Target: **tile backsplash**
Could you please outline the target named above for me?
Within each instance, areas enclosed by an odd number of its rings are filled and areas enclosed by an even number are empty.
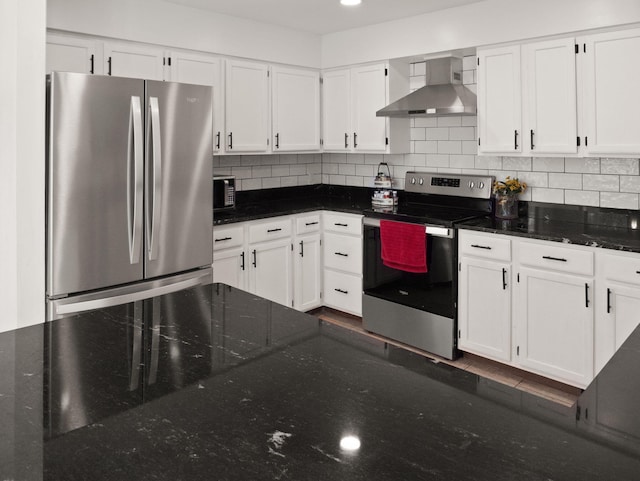
[[[475,116],[459,116],[456,117],[411,118],[411,153],[398,155],[329,153],[319,154],[246,156],[226,156],[214,157],[214,172],[237,175],[239,190],[246,190],[322,183],[327,184],[359,186],[372,186],[379,162],[388,163],[396,189],[403,189],[405,172],[412,170],[493,175],[499,180],[508,176],[517,177],[529,184],[529,189],[520,197],[524,200],[553,203],[629,209],[638,209],[640,205],[640,159],[606,158],[477,156],[477,120]],[[476,86],[476,56],[464,57],[463,68],[463,82],[473,91]],[[424,63],[411,64],[410,86],[413,90],[425,84]]]

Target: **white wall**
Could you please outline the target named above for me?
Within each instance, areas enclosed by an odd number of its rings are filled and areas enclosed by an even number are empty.
[[[46,0],[0,0],[0,63],[3,73],[0,78],[0,182],[0,304],[2,311],[0,318],[0,331],[42,322],[44,318],[45,243],[44,236],[44,190],[45,164],[44,160],[45,62]]]
[[[277,26],[269,25],[157,0],[48,0],[48,28],[95,35],[233,56],[251,58],[274,62],[319,68],[321,45],[319,36]]]
[[[373,26],[329,34],[322,37],[322,67],[327,68],[373,61],[416,56],[453,50],[473,48],[486,45],[579,31],[640,22],[640,0],[487,0],[466,6],[449,9]]]

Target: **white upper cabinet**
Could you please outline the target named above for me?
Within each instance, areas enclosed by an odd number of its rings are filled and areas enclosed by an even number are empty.
[[[273,151],[307,151],[320,149],[320,76],[318,71],[277,66],[273,66],[272,71],[272,131],[273,135],[272,144]]]
[[[393,83],[393,91],[408,95],[408,64],[406,64],[406,76],[401,68],[391,68],[386,62],[343,69],[331,70],[323,72],[323,146],[325,151],[391,153],[409,153],[409,142],[410,124],[408,118],[399,118],[377,117],[376,112],[398,98],[389,99],[390,83]]]
[[[103,69],[105,74],[114,76],[138,78],[150,80],[156,80],[160,81],[164,80],[164,68],[165,58],[163,49],[156,47],[113,42],[104,42],[104,56]]]
[[[590,154],[640,154],[640,90],[637,83],[640,78],[640,28],[586,36],[582,39],[581,48],[586,54],[585,69],[585,86],[586,148]]]
[[[226,137],[225,149],[227,153],[244,152],[267,152],[269,148],[269,68],[266,64],[236,60],[226,60],[225,108],[225,115]]]
[[[350,143],[350,137],[349,133],[351,129],[350,77],[350,69],[342,69],[324,72],[323,77],[323,146],[325,151],[345,151],[349,149]]]
[[[206,55],[180,52],[169,52],[169,80],[177,82],[206,85],[213,87],[213,104],[214,152],[218,152],[223,148],[224,138],[224,110],[222,88],[223,90],[222,65],[222,60],[218,57]]]
[[[375,64],[352,69],[351,76],[352,118],[352,143],[355,151],[386,151],[387,134],[386,117],[376,117],[376,111],[388,105],[387,84],[387,66],[383,64]]]
[[[478,117],[479,153],[522,153],[522,111],[520,45],[478,50]]]
[[[524,121],[523,150],[532,154],[565,153],[577,153],[577,139],[576,66],[575,40],[571,38],[527,44],[523,48],[524,59],[523,63],[524,97]]]
[[[96,40],[51,34],[47,34],[46,59],[46,74],[56,71],[73,72],[91,74],[98,74],[102,73],[102,56],[98,54],[99,50]]]

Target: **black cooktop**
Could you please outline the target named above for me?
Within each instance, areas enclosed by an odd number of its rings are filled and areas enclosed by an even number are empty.
[[[402,222],[428,224],[450,227],[457,223],[468,220],[485,216],[491,213],[491,208],[490,201],[478,202],[467,202],[463,205],[454,205],[462,203],[457,199],[440,199],[439,203],[433,200],[429,203],[410,202],[402,202],[391,208],[369,208],[364,210],[365,217],[369,217],[393,220]]]

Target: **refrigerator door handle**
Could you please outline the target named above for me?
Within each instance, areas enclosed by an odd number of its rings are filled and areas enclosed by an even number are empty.
[[[149,101],[150,121],[148,125],[148,146],[150,151],[152,175],[148,182],[152,182],[152,186],[148,185],[146,190],[147,200],[147,217],[148,260],[156,260],[158,257],[158,252],[157,231],[161,214],[162,200],[162,163],[161,140],[160,112],[157,97],[150,97]]]
[[[130,102],[129,128],[127,162],[127,209],[129,244],[129,254],[130,264],[138,264],[140,259],[142,233],[143,201],[143,140],[141,100],[139,96],[132,96]]]

